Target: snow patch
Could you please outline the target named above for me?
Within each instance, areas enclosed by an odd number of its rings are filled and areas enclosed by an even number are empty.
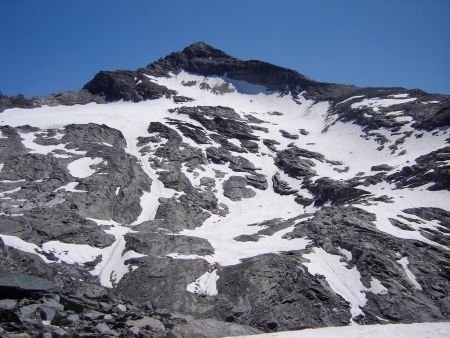
[[[365,99],[359,102],[353,103],[351,106],[352,109],[358,109],[362,107],[369,107],[373,109],[373,111],[378,112],[382,106],[383,108],[414,101],[417,99],[415,98],[406,98],[402,99],[396,98],[389,99],[373,98],[368,98],[370,99]]]
[[[187,285],[186,291],[193,293],[201,295],[214,296],[218,294],[218,292],[216,283],[219,277],[216,270],[211,272],[207,272],[201,276],[193,282]]]
[[[409,261],[407,257],[406,256],[397,261],[402,267],[405,273],[412,284],[417,290],[422,290],[422,288],[421,286],[416,279],[415,276],[408,267],[409,263]]]
[[[67,168],[70,174],[74,177],[81,178],[85,178],[90,176],[94,174],[97,170],[91,168],[92,166],[97,165],[103,162],[102,158],[83,157],[81,158],[76,160],[68,164]]]
[[[65,243],[58,241],[50,241],[43,244],[42,247],[43,251],[54,254],[53,255],[58,258],[58,262],[63,262],[69,264],[83,264],[94,260],[97,256],[101,254],[102,250],[101,248],[97,248],[82,244],[75,244]]]
[[[307,267],[309,272],[314,275],[323,275],[332,289],[338,294],[342,296],[351,306],[351,313],[353,317],[363,314],[361,308],[365,306],[367,299],[365,294],[366,288],[362,283],[360,274],[356,267],[356,266],[350,269],[341,260],[340,256],[330,254],[321,248],[314,248],[313,252],[303,255],[303,257],[309,260],[309,263],[302,263]]]
[[[122,278],[125,274],[135,269],[130,265],[124,263],[130,259],[144,257],[144,255],[131,250],[127,251],[124,254],[126,243],[124,236],[130,232],[136,232],[127,227],[116,225],[104,231],[115,236],[115,242],[110,246],[101,251],[101,261],[91,272],[92,275],[99,276],[100,282],[103,286],[111,288],[115,286]]]
[[[67,149],[66,144],[48,145],[42,145],[34,142],[37,137],[39,132],[27,132],[29,133],[22,132],[18,132],[22,140],[22,144],[27,148],[31,150],[30,153],[36,153],[44,155],[51,153],[56,150],[62,150],[68,153],[78,155],[84,155],[87,153],[84,151],[80,151],[73,149]],[[66,158],[71,156],[69,155],[53,154],[54,157],[64,157]],[[35,117],[31,120],[38,118],[39,117]]]
[[[42,249],[37,246],[36,244],[30,243],[27,242],[23,240],[16,236],[13,236],[0,234],[0,237],[3,241],[5,245],[9,246],[21,251],[30,253],[38,255],[44,262],[48,263],[52,262],[46,258],[42,253]]]
[[[355,99],[364,97],[364,95],[356,95],[358,96],[353,96],[338,103],[336,104],[339,105],[344,103]]]
[[[59,191],[60,190],[65,190],[69,192],[78,192],[85,193],[88,191],[84,190],[79,190],[75,189],[79,182],[69,182],[69,183],[56,189],[55,192]]]

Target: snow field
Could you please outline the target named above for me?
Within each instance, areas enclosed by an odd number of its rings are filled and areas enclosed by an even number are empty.
[[[447,136],[443,133],[435,136],[425,132],[421,139],[408,136],[398,150],[408,150],[404,156],[391,155],[387,144],[383,150],[377,150],[378,144],[371,138],[364,140],[360,126],[335,121],[335,116],[329,116],[329,102],[313,102],[300,95],[295,100],[289,95],[280,96],[261,87],[223,77],[202,77],[182,72],[169,78],[148,78],[181,94],[196,100],[182,104],[186,106],[229,106],[244,118],[249,113],[265,122],[261,125],[270,129],[268,133],[255,130],[255,135],[279,141],[278,149],[285,148],[291,143],[301,148],[321,153],[329,160],[341,161],[340,166],[314,160],[317,177],[328,177],[338,180],[350,179],[360,172],[370,175],[370,166],[385,163],[400,169],[416,158],[440,147]],[[217,198],[229,207],[229,214],[225,217],[213,215],[195,230],[184,230],[180,234],[207,239],[214,249],[214,255],[202,257],[212,264],[229,265],[237,264],[243,259],[262,254],[304,249],[311,242],[306,238],[287,239],[282,237],[294,228],[290,227],[269,236],[263,236],[258,242],[242,242],[234,240],[236,236],[253,234],[261,230],[262,226],[248,225],[276,218],[286,219],[307,212],[315,212],[315,207],[304,208],[295,203],[293,196],[281,196],[274,193],[271,178],[276,172],[295,189],[299,189],[300,182],[289,177],[275,167],[272,152],[259,140],[258,145],[265,155],[237,154],[247,158],[267,177],[269,188],[265,190],[255,190],[256,197],[234,202],[223,196],[222,182],[232,175],[243,176],[247,173],[234,173],[225,165],[209,164],[196,176],[184,167],[183,171],[195,186],[199,186],[201,177],[215,177],[214,169],[223,171],[226,177],[216,180]],[[154,219],[161,197],[172,197],[175,192],[165,187],[149,164],[152,154],[141,155],[137,146],[137,137],[148,135],[147,129],[150,122],[174,118],[200,126],[186,115],[169,113],[169,109],[181,106],[166,97],[156,100],[137,103],[124,102],[36,108],[29,110],[15,108],[6,110],[2,115],[5,124],[16,126],[28,124],[42,129],[63,127],[68,124],[81,124],[90,123],[105,124],[122,132],[127,142],[126,152],[137,158],[144,171],[152,180],[152,184],[143,193],[140,200],[142,212],[130,226]],[[123,253],[125,246],[124,235],[133,230],[127,226],[108,221],[95,220],[100,225],[113,225],[106,232],[115,235],[115,242],[109,247],[102,249],[49,241],[41,248],[12,236],[1,235],[9,244],[21,250],[38,254],[42,250],[54,253],[60,261],[81,264],[101,255],[101,261],[91,273],[98,275],[103,286],[112,287],[133,267],[124,264],[126,259],[143,256],[134,252]],[[401,215],[403,209],[416,206],[432,206],[446,208],[445,201],[450,200],[449,192],[432,192],[425,189],[398,189],[384,183],[362,188],[377,196],[384,194],[393,197],[395,204],[369,203],[357,206],[377,215],[376,226],[380,230],[401,238],[417,239],[435,245],[439,245],[421,236],[417,223],[412,225],[415,231],[405,231],[391,225],[388,219]],[[366,301],[366,292],[383,293],[387,290],[373,277],[370,289],[363,286],[356,268],[349,269],[340,256],[332,255],[317,247],[310,253],[303,256],[311,261],[305,264],[311,273],[324,275],[333,290],[349,302],[353,317],[359,314]],[[363,99],[352,104],[351,108],[370,107],[377,113],[381,107],[389,107],[416,100],[399,93],[387,99],[367,98],[356,96],[340,102]],[[186,287],[189,292],[211,295],[217,294],[216,282],[219,276],[215,270],[203,275]],[[83,157],[70,163],[68,169],[74,177],[83,178],[96,173],[92,167],[101,163],[103,159]],[[65,149],[65,145],[43,146],[35,144],[35,133],[21,133],[23,144],[34,152],[47,154],[59,149],[77,155],[85,155],[84,152]],[[201,83],[207,83],[211,89],[226,88],[223,95],[199,88]],[[280,129],[300,136],[297,140],[284,138],[280,133]],[[183,136],[183,141],[204,151],[208,145],[199,145]],[[179,259],[199,258],[194,255],[185,256],[175,252],[168,256]],[[406,122],[412,122],[396,110],[389,113]],[[59,188],[75,192],[76,181]],[[426,222],[419,227],[439,227],[435,222]],[[408,262],[399,260],[407,275]],[[392,137],[388,130],[379,130],[380,134]],[[300,135],[299,129],[308,130],[309,136]],[[196,81],[195,85],[188,87],[181,83]],[[342,169],[349,166],[348,172],[338,172],[333,169]],[[0,192],[1,197],[18,190]],[[308,191],[301,190],[302,196],[311,197]],[[411,130],[408,123],[401,131]],[[342,251],[351,260],[351,253]],[[272,115],[276,110],[283,115]],[[239,145],[237,140],[229,140]]]

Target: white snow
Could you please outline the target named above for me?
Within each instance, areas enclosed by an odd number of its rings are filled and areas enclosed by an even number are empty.
[[[121,225],[117,222],[112,220],[106,220],[90,218],[86,218],[96,223],[101,226],[111,226],[109,225],[115,226],[119,226]]]
[[[115,236],[115,242],[110,246],[102,250],[102,260],[91,273],[99,276],[100,282],[104,287],[114,287],[128,271],[134,270],[132,266],[125,264],[125,261],[132,258],[144,257],[145,255],[135,252],[131,250],[124,252],[126,243],[124,237],[125,234],[129,232],[134,232],[130,228],[116,225],[109,230],[104,231]]]
[[[101,256],[101,261],[95,267],[91,274],[99,277],[101,284],[106,287],[112,287],[118,283],[124,274],[134,269],[135,267],[125,264],[125,261],[132,258],[137,258],[146,256],[132,251],[125,251],[125,244],[124,235],[129,232],[133,232],[130,228],[121,226],[116,222],[111,220],[100,220],[89,218],[99,225],[111,225],[110,229],[104,231],[115,236],[115,241],[111,246],[104,248],[98,248],[83,244],[64,243],[59,241],[50,241],[42,244],[42,249],[36,245],[25,241],[15,236],[4,235],[0,234],[0,236],[6,245],[10,246],[22,251],[36,254],[40,257],[47,263],[54,263],[45,257],[42,252],[52,253],[57,258],[57,262],[62,262],[70,264],[83,264],[94,260],[96,257]]]
[[[88,191],[83,190],[79,190],[75,189],[79,182],[69,182],[69,183],[56,189],[55,192],[56,192],[60,190],[65,190],[69,192],[79,192],[84,193]]]
[[[140,205],[142,209],[141,213],[136,220],[130,225],[135,225],[146,221],[154,219],[157,209],[159,205],[159,198],[164,197],[168,198],[172,196],[176,192],[172,190],[165,188],[162,182],[158,178],[158,177],[151,167],[148,160],[150,156],[150,153],[144,156],[140,154],[137,148],[136,144],[137,140],[133,143],[128,143],[128,151],[139,159],[139,161],[144,172],[152,179],[152,183],[148,191],[144,191],[140,199]]]
[[[18,132],[22,140],[22,144],[27,148],[31,150],[30,153],[36,153],[46,155],[56,150],[62,150],[69,154],[82,155],[86,154],[86,152],[73,149],[67,149],[66,144],[48,145],[42,145],[34,142],[39,132]],[[62,157],[66,158],[72,155],[53,154],[54,157]],[[37,119],[39,117],[35,117],[31,120]]]
[[[219,277],[216,270],[211,272],[207,272],[201,276],[193,282],[187,285],[186,291],[193,293],[201,295],[214,296],[218,294],[216,283]]]
[[[385,114],[387,116],[392,116],[390,115],[394,116],[398,116],[403,114],[403,111],[392,111]]]
[[[11,217],[20,217],[24,215],[25,214],[19,213],[8,213],[0,212],[0,215]]]
[[[390,95],[387,97],[400,98],[405,98],[409,96],[409,94],[407,93],[403,93],[405,94],[396,94]]]
[[[364,97],[364,95],[356,95],[358,96],[353,96],[338,103],[337,104],[337,105],[342,104],[344,103],[355,99]]]
[[[12,194],[22,189],[20,188],[22,187],[19,187],[9,190],[1,192],[0,193],[0,198],[3,198],[5,195]]]
[[[332,289],[350,303],[352,317],[355,317],[363,313],[361,309],[366,303],[367,299],[365,294],[366,288],[362,283],[360,274],[356,267],[356,266],[350,269],[346,267],[346,263],[343,263],[340,256],[330,254],[321,248],[314,248],[313,252],[303,255],[303,258],[308,259],[310,263],[303,263],[311,274],[316,274],[323,275]]]
[[[357,109],[363,107],[369,107],[373,109],[373,111],[378,112],[380,107],[389,107],[395,105],[401,104],[414,101],[417,99],[415,98],[406,98],[400,99],[400,97],[398,96],[392,96],[396,98],[388,99],[374,98],[370,98],[360,101],[352,104],[351,107],[353,109]]]
[[[32,253],[37,255],[43,260],[47,263],[51,263],[50,262],[45,256],[41,254],[42,252],[41,248],[40,248],[36,245],[32,243],[29,243],[23,240],[16,236],[13,236],[0,234],[0,236],[3,241],[5,245],[9,246],[24,252]]]
[[[344,254],[344,255],[347,259],[347,261],[351,261],[352,259],[352,253],[349,251],[345,249],[338,247],[340,248],[338,248],[341,253]]]
[[[119,193],[121,188],[120,186],[116,188],[115,193],[116,197]]]
[[[290,214],[293,218],[299,214],[299,205],[294,201],[292,196],[281,196],[273,192],[271,177],[277,172],[277,168],[273,166],[273,159],[269,156],[257,156],[253,154],[246,154],[247,158],[260,168],[260,172],[268,177],[268,189],[262,191],[255,189],[256,197],[234,202],[223,196],[222,181],[218,180],[216,185],[219,202],[224,203],[229,207],[229,213],[224,217],[213,215],[205,221],[203,225],[195,229],[181,231],[182,235],[204,238],[210,242],[215,251],[213,255],[201,257],[212,263],[218,263],[224,266],[237,264],[243,259],[266,253],[304,249],[309,242],[306,238],[287,239],[282,237],[293,230],[293,226],[277,232],[271,236],[263,236],[256,242],[251,241],[247,242],[235,241],[235,237],[246,234],[253,234],[261,230],[261,226],[249,226],[249,224],[261,223],[265,220],[277,218],[288,218]],[[208,170],[218,169],[228,174],[232,171],[225,166],[212,165],[206,168],[205,176],[210,176]],[[185,256],[173,253],[172,257],[183,258],[195,258],[195,256]]]
[[[73,177],[81,178],[85,178],[91,176],[97,171],[91,167],[97,165],[103,162],[103,159],[101,158],[82,157],[70,163],[69,163],[67,167],[70,173]]]
[[[307,329],[295,331],[289,331],[242,336],[234,336],[234,338],[363,338],[416,338],[448,338],[450,331],[450,322],[436,322],[432,323],[395,324],[369,325],[358,325],[335,327],[330,327],[311,329]]]
[[[49,253],[53,253],[57,257],[58,261],[70,264],[83,264],[90,261],[94,260],[97,256],[101,254],[102,249],[93,247],[83,244],[77,244],[65,243],[58,241],[50,241],[42,244],[42,250]]]
[[[382,284],[379,280],[373,277],[372,276],[370,288],[367,290],[375,294],[387,294],[388,292],[388,290]]]
[[[17,183],[24,182],[27,180],[23,179],[19,179],[21,180],[0,180],[0,183]]]
[[[409,263],[408,257],[405,256],[399,260],[396,261],[402,266],[402,267],[405,273],[412,284],[417,290],[422,290],[422,288],[421,286],[416,279],[414,275],[408,267]]]
[[[118,223],[111,220],[99,220],[90,218],[90,220],[94,221],[99,225],[113,225],[110,229],[104,232],[114,235],[115,239],[114,243],[110,246],[101,250],[100,253],[102,257],[101,262],[90,272],[95,276],[99,276],[100,282],[104,287],[114,287],[127,272],[133,270],[132,266],[125,264],[125,261],[132,258],[137,258],[145,256],[139,253],[137,253],[131,250],[124,252],[126,243],[124,237],[126,233],[135,232],[127,227],[118,225]]]

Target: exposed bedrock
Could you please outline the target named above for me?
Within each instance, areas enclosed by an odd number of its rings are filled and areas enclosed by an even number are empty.
[[[376,217],[372,214],[355,207],[323,207],[311,219],[304,221],[288,236],[295,237],[305,237],[313,241],[310,247],[319,247],[331,254],[341,256],[348,261],[348,267],[356,267],[361,275],[361,281],[369,289],[371,277],[377,278],[388,291],[384,294],[365,293],[368,299],[367,304],[363,307],[364,317],[358,318],[364,323],[377,322],[379,317],[396,322],[432,321],[447,317],[450,309],[450,303],[444,291],[450,286],[449,274],[450,270],[449,260],[450,256],[446,250],[414,240],[405,241],[389,234],[378,230],[373,223]],[[406,257],[409,263],[408,267],[417,282],[412,282],[399,262]],[[347,250],[351,255],[351,259],[344,255],[342,249]]]
[[[269,254],[247,259],[240,264],[223,268],[217,283],[219,292],[215,306],[216,315],[221,319],[253,326],[267,332],[281,330],[291,330],[309,327],[340,325],[348,324],[350,317],[349,307],[343,299],[335,294],[323,280],[311,275],[304,269],[299,267],[300,262],[291,256]]]

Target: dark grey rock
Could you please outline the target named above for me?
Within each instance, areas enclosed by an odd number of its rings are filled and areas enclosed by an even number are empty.
[[[200,205],[200,199],[196,198],[194,199],[189,195],[184,195],[179,198],[160,199],[160,203],[155,216],[155,220],[163,220],[165,223],[165,228],[174,231],[179,231],[183,229],[193,229],[201,225],[211,214],[203,209]],[[195,204],[194,201],[198,201],[199,204]],[[205,205],[210,204],[207,200]]]
[[[254,130],[261,131],[267,133],[269,132],[269,129],[268,128],[257,125],[250,125],[250,127]]]
[[[233,109],[225,107],[197,106],[199,107],[183,107],[177,108],[173,111],[179,114],[186,114],[191,118],[201,123],[203,127],[211,131],[214,131],[219,133],[226,137],[239,139],[240,140],[258,140],[257,136],[253,135],[253,129],[243,120],[240,117]]]
[[[146,316],[142,317],[143,318],[132,320],[130,319],[126,321],[126,325],[133,327],[139,328],[139,329],[143,328],[147,328],[153,331],[161,333],[165,332],[165,328],[162,322],[157,319],[150,317]]]
[[[278,141],[269,139],[264,139],[263,142],[263,144],[267,146],[271,151],[276,152],[277,152],[277,150],[275,146],[281,144]]]
[[[276,193],[277,193],[281,195],[287,195],[294,194],[298,192],[298,189],[293,189],[286,181],[282,180],[279,173],[278,172],[272,177],[273,189]]]
[[[95,330],[99,332],[101,334],[109,334],[111,333],[111,329],[110,328],[107,324],[102,322],[103,323],[97,323],[99,324],[95,325]]]
[[[105,314],[101,312],[97,311],[89,310],[82,314],[84,319],[92,321],[93,320],[101,319],[103,318]]]
[[[359,188],[355,188],[343,181],[338,181],[327,178],[319,178],[316,182],[308,187],[314,196],[315,200],[315,205],[321,206],[328,201],[334,204],[341,205],[362,197],[369,195],[369,192]]]
[[[247,140],[241,140],[241,144],[243,148],[244,148],[248,151],[252,153],[258,153],[259,149],[259,147],[257,143],[253,141]]]
[[[261,190],[264,190],[268,188],[268,185],[266,177],[262,174],[256,174],[252,175],[246,175],[245,177],[247,181],[248,185],[249,185]]]
[[[189,97],[177,95],[176,95],[172,97],[174,98],[173,99],[175,103],[182,103],[194,101],[195,99]]]
[[[315,201],[312,199],[308,198],[301,195],[297,195],[294,200],[297,203],[301,205],[306,207],[306,206],[310,205]]]
[[[317,174],[314,169],[315,163],[309,159],[314,159],[318,160],[322,162],[325,161],[325,157],[321,154],[296,147],[297,146],[291,146],[277,153],[275,161],[276,166],[278,167],[291,177],[298,178],[311,177]]]
[[[292,134],[284,130],[280,130],[281,135],[286,138],[291,139],[299,139],[299,136],[295,134]]]
[[[204,129],[201,127],[185,122],[179,120],[175,120],[173,119],[168,123],[176,126],[179,131],[183,134],[183,136],[187,137],[191,139],[198,144],[206,144],[211,143]]]
[[[2,293],[8,290],[13,294],[17,293],[36,292],[50,292],[55,289],[55,285],[51,281],[41,278],[29,275],[21,274],[9,274],[0,276],[0,288],[2,291]]]
[[[428,245],[424,243],[411,240],[405,241],[377,230],[373,223],[377,217],[357,207],[324,207],[314,214],[313,218],[302,222],[301,226],[297,226],[289,237],[300,237],[312,240],[314,246],[319,247],[332,254],[343,255],[337,248],[344,248],[352,253],[352,262],[361,274],[362,282],[369,287],[370,276],[378,279],[387,288],[387,293],[374,295],[366,292],[368,303],[363,309],[365,316],[364,320],[366,324],[379,322],[379,317],[395,322],[402,321],[418,320],[425,321],[444,317],[449,305],[447,300],[441,290],[445,289],[448,283],[447,272],[443,273],[442,266],[447,271],[447,264],[442,264],[447,258],[446,250]],[[397,261],[403,256],[407,256],[410,262],[408,266],[422,287],[420,291],[411,284],[403,269]]]
[[[372,166],[371,169],[371,171],[389,171],[393,169],[394,169],[394,168],[386,164],[382,164],[380,165]]]
[[[272,255],[263,255],[246,260],[242,263],[224,268],[217,283],[220,297],[215,306],[216,312],[220,319],[251,326],[266,332],[280,330],[293,330],[313,326],[336,325],[343,325],[349,322],[350,318],[349,309],[344,300],[338,296],[322,281],[304,270],[298,268],[298,262],[294,259],[286,256]]]
[[[99,71],[92,80],[85,85],[83,89],[87,90],[92,94],[104,97],[107,102],[116,101],[123,99],[125,101],[132,101],[136,102],[148,99],[156,99],[165,96],[171,96],[175,94],[175,92],[165,87],[152,82],[146,77],[139,72],[129,71]]]
[[[233,201],[238,201],[244,198],[250,198],[255,196],[256,194],[251,188],[247,188],[248,183],[246,178],[241,176],[230,176],[223,184],[224,197],[225,196],[229,198]]]
[[[415,160],[416,164],[404,167],[399,171],[389,175],[387,179],[392,182],[395,182],[398,187],[404,188],[409,187],[411,188],[421,186],[430,183],[434,184],[426,189],[435,191],[438,190],[450,190],[450,165],[447,164],[450,159],[450,146],[448,146],[419,157]]]
[[[43,306],[45,307],[39,307],[39,313],[42,320],[52,321],[54,318],[56,314],[56,309],[52,307]]]
[[[0,322],[3,323],[21,323],[21,320],[17,314],[16,311],[5,309],[0,309]]]
[[[0,309],[11,310],[13,310],[17,305],[17,300],[13,299],[1,299],[0,302]]]
[[[165,234],[162,232],[155,232],[153,231],[149,232],[142,231],[134,233],[130,233],[126,235],[126,249],[135,251],[143,254],[150,255],[161,256],[176,252],[182,254],[190,255],[189,254],[204,256],[205,255],[211,255],[214,251],[211,245],[207,240],[195,237]]]
[[[407,224],[404,223],[396,219],[390,218],[389,219],[390,223],[395,226],[403,230],[410,231],[415,231],[415,229]]]
[[[195,313],[199,317],[211,311],[211,305],[207,303],[205,298],[195,295],[186,291],[187,284],[193,282],[203,274],[209,270],[209,265],[206,261],[199,259],[178,260],[165,257],[159,257],[150,256],[132,260],[133,265],[138,265],[137,269],[125,275],[120,281],[114,291],[126,299],[139,303],[151,300],[153,309],[171,312]]]

